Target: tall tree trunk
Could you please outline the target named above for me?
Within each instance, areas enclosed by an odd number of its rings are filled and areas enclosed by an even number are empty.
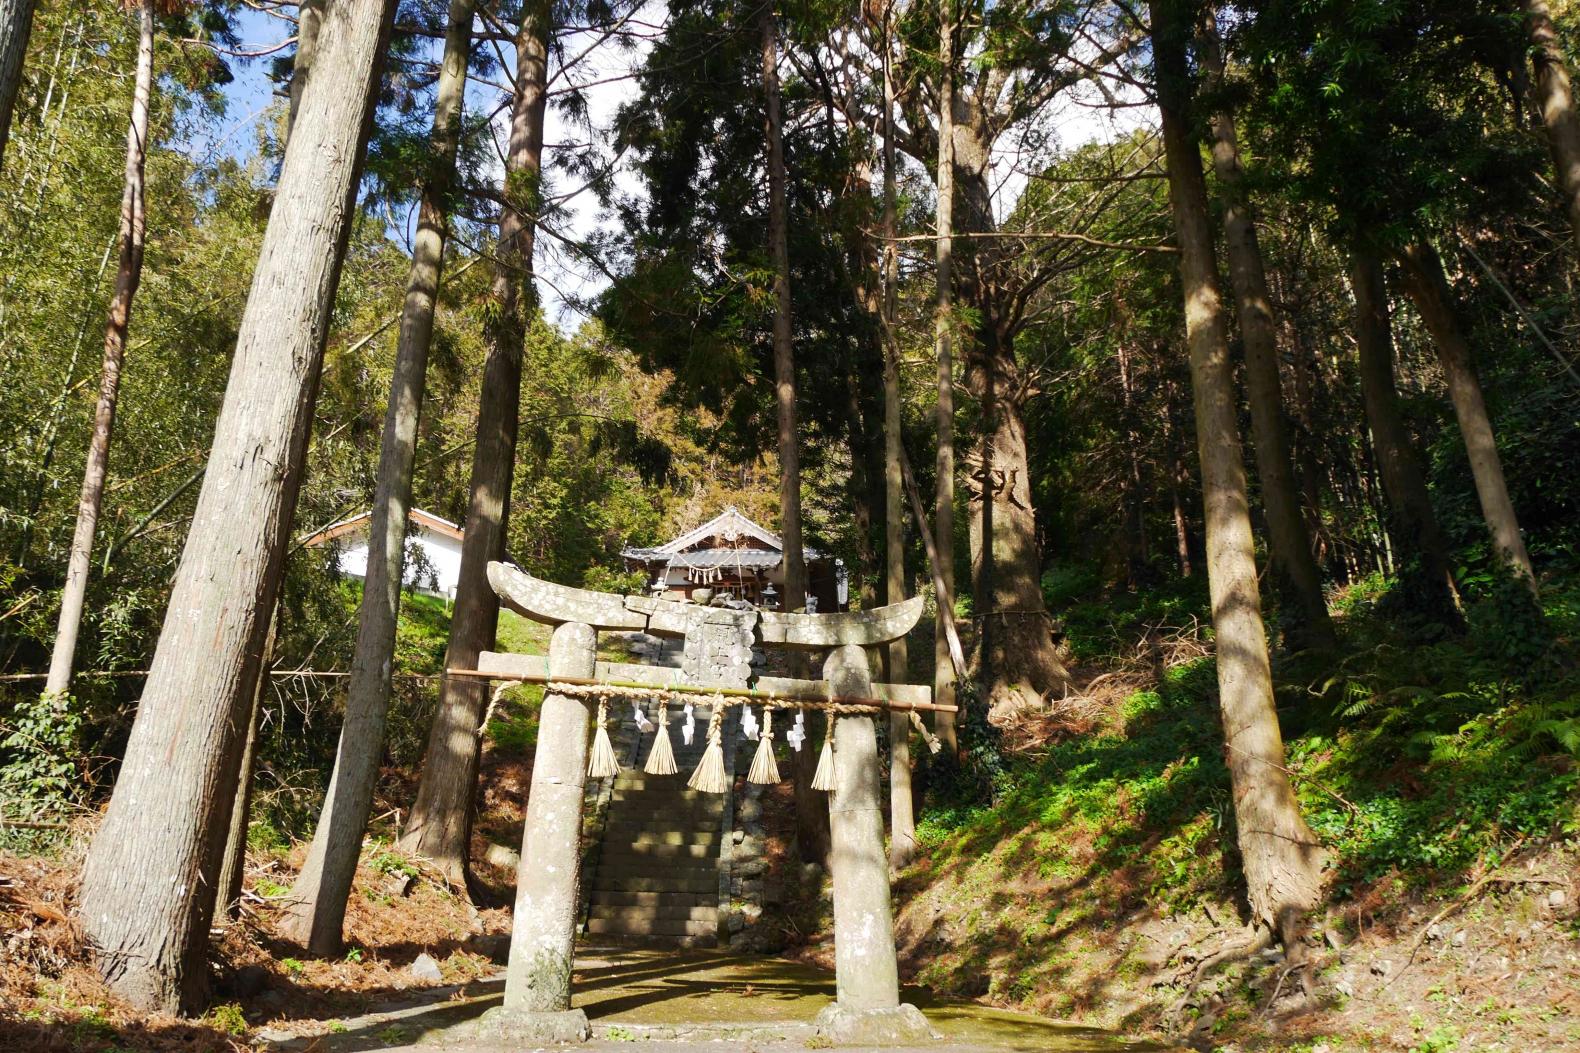
[[[765,107],[766,166],[769,178],[768,239],[774,274],[773,352],[777,422],[777,444],[780,467],[780,512],[784,559],[783,610],[794,611],[806,604],[806,574],[802,536],[795,365],[793,356],[790,276],[787,235],[786,174],[784,158],[774,10],[771,2],[764,6],[760,22],[761,68]],[[793,779],[796,804],[798,852],[802,861],[826,863],[831,846],[827,800],[811,786],[815,763],[810,750],[797,753]]]
[[[1453,596],[1447,549],[1431,505],[1425,478],[1398,405],[1390,315],[1382,259],[1370,248],[1357,244],[1351,248],[1351,284],[1356,303],[1356,336],[1360,384],[1383,490],[1389,509],[1387,528],[1401,565],[1402,580],[1410,605],[1429,619],[1451,625],[1459,623]]]
[[[243,884],[257,754],[257,745],[265,695],[269,689],[278,624],[279,609],[277,604],[271,620],[258,670],[252,688],[251,712],[241,755],[236,791],[233,801],[225,848],[215,885],[216,891],[215,918],[220,922],[236,913]]]
[[[982,325],[966,379],[980,406],[983,418],[977,470],[970,473],[969,492],[980,513],[972,518],[971,543],[976,583],[974,598],[980,626],[981,679],[991,715],[998,718],[1041,705],[1050,693],[1061,692],[1070,678],[1056,654],[1040,584],[1041,558],[1032,499],[1028,448],[1023,406],[1015,393],[1014,354],[1008,338],[988,325]]]
[[[778,451],[781,472],[780,487],[781,534],[784,546],[784,610],[791,611],[805,605],[806,579],[801,529],[800,482],[796,398],[785,189],[786,181],[776,51],[776,24],[771,5],[765,8],[761,20],[762,75],[766,110],[765,129],[769,183],[768,238],[774,273],[773,351]]]
[[[1536,102],[1549,136],[1559,184],[1576,239],[1580,243],[1580,114],[1576,114],[1570,76],[1557,32],[1546,0],[1523,0],[1531,49]]]
[[[937,590],[934,642],[934,701],[942,706],[956,704],[956,672],[951,656],[947,621],[952,625],[955,614],[954,519],[955,479],[953,365],[952,340],[954,161],[954,8],[951,0],[940,0],[939,149],[936,178],[936,283],[934,332],[937,372],[937,398],[935,412],[936,450],[936,485],[934,519],[935,576],[942,591]],[[954,713],[935,713],[935,731],[945,749],[952,754],[958,750]]]
[[[404,553],[421,408],[445,247],[448,199],[454,174],[475,0],[451,0],[435,105],[428,166],[399,333],[370,522],[366,574],[359,611],[359,627],[335,767],[307,858],[293,888],[281,931],[313,953],[328,956],[339,952],[344,918],[383,753],[404,568]]]
[[[1280,600],[1281,626],[1285,643],[1293,649],[1332,649],[1337,642],[1298,497],[1283,410],[1276,331],[1254,219],[1245,190],[1233,113],[1225,106],[1213,114],[1211,154],[1224,203],[1224,228],[1230,276],[1240,323],[1255,458],[1269,537],[1271,576]],[[1214,86],[1220,88],[1225,77],[1214,13],[1210,10],[1204,16],[1202,58]]]
[[[511,485],[514,471],[524,344],[537,304],[533,264],[547,90],[547,66],[552,30],[547,0],[530,0],[523,6],[515,44],[518,62],[505,179],[505,206],[501,211],[492,295],[496,305],[484,332],[487,348],[471,476],[469,503],[446,668],[474,668],[479,652],[494,646],[499,603],[486,577],[487,562],[504,558]],[[465,882],[487,686],[469,678],[446,678],[426,748],[419,786],[401,848],[431,860],[457,885]]]
[[[32,28],[35,0],[0,0],[0,170],[2,170],[16,96],[20,86],[24,62]]]
[[[282,169],[273,209],[256,267],[206,474],[159,640],[113,796],[85,861],[79,909],[83,931],[96,949],[101,972],[117,994],[141,1008],[190,1013],[203,1005],[207,983],[206,946],[237,765],[279,570],[285,559],[340,269],[355,210],[359,164],[373,107],[375,76],[395,5],[391,0],[339,0],[327,14],[321,44],[324,67],[337,73],[309,88]]]
[[[845,425],[851,466],[846,479],[846,492],[850,505],[856,545],[858,597],[864,608],[877,607],[881,574],[873,541],[874,493],[871,478],[871,450],[873,443],[869,421],[870,413],[863,397],[862,384],[878,360],[869,344],[872,333],[858,336],[859,357],[852,361],[845,385],[847,408]]]
[[[1406,247],[1399,255],[1405,286],[1432,335],[1466,449],[1483,516],[1500,560],[1536,595],[1537,583],[1507,488],[1501,462],[1469,346],[1457,316],[1457,309],[1437,252],[1431,246],[1419,242]]]
[[[903,409],[897,334],[898,288],[897,201],[897,162],[894,135],[895,92],[891,64],[893,3],[885,8],[882,34],[884,99],[882,157],[882,297],[880,319],[884,357],[883,380],[884,418],[883,424],[885,517],[884,534],[885,574],[884,600],[890,605],[908,598],[904,546]],[[909,716],[896,711],[890,713],[890,865],[898,871],[913,860],[917,851],[912,784]],[[909,681],[908,642],[903,636],[888,645],[886,657],[887,677],[891,683]]]
[[[298,5],[297,28],[297,41],[288,93],[287,140],[295,124],[302,100],[318,51],[318,44],[326,0],[300,0]]]
[[[1285,755],[1276,713],[1259,595],[1242,452],[1237,425],[1237,401],[1198,144],[1189,131],[1189,84],[1185,49],[1189,27],[1175,0],[1151,0],[1158,99],[1169,179],[1171,209],[1178,238],[1207,533],[1207,566],[1215,635],[1220,703],[1248,901],[1257,924],[1274,927],[1293,955],[1300,916],[1315,906],[1320,893],[1322,849],[1303,819],[1285,768]]]
[[[1184,496],[1185,489],[1190,483],[1187,459],[1179,429],[1175,424],[1174,408],[1176,384],[1168,382],[1168,406],[1163,418],[1164,437],[1169,459],[1169,486],[1179,571],[1182,578],[1193,577],[1192,552],[1189,521]]]
[[[97,523],[101,510],[125,348],[132,307],[141,279],[145,237],[145,177],[150,100],[153,80],[154,23],[153,0],[144,0],[139,9],[139,39],[133,96],[126,151],[120,221],[118,267],[106,325],[100,387],[57,626],[45,692],[48,696],[65,692],[70,688]]]
[[[1126,521],[1126,568],[1127,584],[1133,588],[1140,587],[1150,561],[1150,554],[1145,515],[1145,477],[1141,455],[1143,442],[1135,423],[1135,388],[1130,361],[1131,350],[1122,342],[1116,354],[1120,375],[1127,463],[1127,484],[1123,501]]]

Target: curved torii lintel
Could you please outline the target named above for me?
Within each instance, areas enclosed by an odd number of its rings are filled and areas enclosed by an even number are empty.
[[[825,614],[798,614],[760,611],[759,633],[764,646],[813,650],[823,650],[851,644],[866,647],[882,645],[905,636],[918,622],[924,606],[923,597],[917,596],[899,603],[861,611]]]
[[[511,564],[494,561],[487,565],[488,582],[505,605],[528,619],[551,625],[580,622],[601,630],[646,630],[648,626],[648,611],[629,609],[623,596],[564,586],[533,577]]]
[[[553,625],[581,621],[597,629],[645,631],[679,636],[703,613],[742,616],[757,615],[759,635],[763,646],[815,650],[827,649],[850,644],[867,647],[881,645],[903,637],[918,622],[924,606],[920,595],[899,603],[864,611],[827,614],[789,614],[765,611],[733,612],[665,599],[617,595],[564,586],[533,577],[511,564],[492,562],[488,565],[488,580],[506,606],[535,621]]]

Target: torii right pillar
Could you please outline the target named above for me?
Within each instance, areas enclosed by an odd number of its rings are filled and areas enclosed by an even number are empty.
[[[910,1045],[939,1038],[915,1006],[901,1003],[883,819],[884,809],[876,731],[871,715],[839,715],[835,721],[835,786],[830,799],[832,846],[831,859],[835,933],[836,1001],[818,1014],[819,1034],[836,1045],[883,1046]],[[832,696],[871,697],[872,681],[866,653],[860,645],[848,644],[834,649],[824,664],[824,676]]]

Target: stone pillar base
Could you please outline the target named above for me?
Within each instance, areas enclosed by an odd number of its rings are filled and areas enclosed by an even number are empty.
[[[934,1030],[920,1011],[913,1005],[903,1003],[895,1007],[860,1010],[847,1009],[834,1002],[819,1013],[814,1023],[818,1036],[837,1046],[893,1047],[920,1044],[940,1040],[943,1036]]]
[[[479,1040],[541,1045],[585,1042],[591,1037],[591,1030],[586,1012],[579,1008],[554,1012],[541,1012],[497,1007],[488,1011],[478,1020],[475,1035]]]

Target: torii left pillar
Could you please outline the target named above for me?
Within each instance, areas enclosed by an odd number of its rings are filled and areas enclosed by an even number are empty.
[[[532,1044],[584,1041],[591,1035],[585,1011],[571,1008],[571,984],[579,887],[580,841],[588,751],[589,713],[582,700],[549,692],[543,702],[525,821],[503,1007],[487,1012],[479,1023],[482,1037]],[[551,639],[549,665],[552,676],[590,679],[595,675],[597,634],[589,624],[569,622],[556,627]]]

